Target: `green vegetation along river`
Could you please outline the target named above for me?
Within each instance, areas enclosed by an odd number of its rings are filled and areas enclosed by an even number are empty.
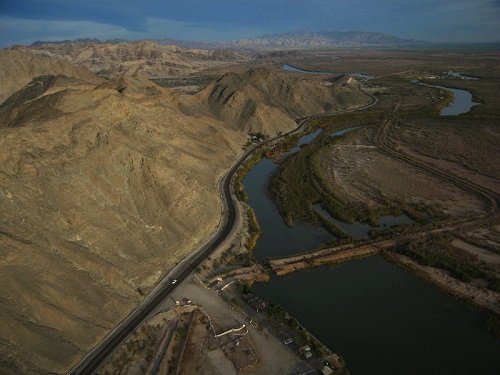
[[[429,285],[420,279],[380,257],[376,256],[343,264],[335,268],[320,267],[293,273],[285,277],[272,277],[271,282],[254,285],[255,294],[281,305],[330,348],[343,355],[352,374],[500,374],[500,342],[483,328],[487,315],[475,310]],[[325,229],[305,224],[297,224],[292,227],[286,225],[267,190],[270,178],[280,167],[269,159],[263,159],[249,171],[243,181],[251,205],[255,211],[261,230],[261,235],[254,250],[256,258],[261,262],[270,256],[279,256],[312,249],[333,238]],[[299,141],[302,145],[309,142],[321,132],[317,132]]]

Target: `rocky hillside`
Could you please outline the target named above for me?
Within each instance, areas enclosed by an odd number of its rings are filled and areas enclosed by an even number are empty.
[[[264,69],[254,69],[240,75],[228,74],[195,96],[170,91],[142,78],[126,77],[102,80],[60,58],[34,55],[17,51],[1,51],[0,56],[11,56],[0,64],[0,75],[14,92],[0,106],[0,302],[0,374],[64,373],[138,304],[146,293],[180,260],[207,240],[216,230],[221,212],[217,181],[234,162],[247,139],[246,131],[261,131],[272,134],[294,128],[294,117],[364,103],[368,100],[355,83],[334,84],[299,75],[291,76]],[[26,85],[13,71],[25,77],[41,72]],[[154,51],[144,51],[149,57]]]
[[[59,76],[39,77],[8,99],[0,109],[0,281],[3,285],[0,292],[0,373],[63,373],[138,303],[144,294],[180,259],[196,248],[214,232],[220,217],[220,204],[216,188],[218,178],[234,161],[246,139],[244,134],[219,121],[203,116],[189,117],[178,111],[171,92],[143,80],[126,80],[89,86],[78,79]],[[67,83],[71,88],[60,89]]]
[[[273,70],[261,68],[247,70],[244,74],[229,73],[207,87],[197,95],[206,102],[211,112],[214,116],[247,132],[261,132],[266,134],[273,135],[280,131],[293,129],[296,125],[294,119],[313,114],[348,108],[368,103],[370,98],[363,93],[356,82],[351,80],[350,83],[336,84],[316,78],[299,75],[292,76]]]
[[[288,33],[267,35],[251,39],[245,39],[232,42],[228,44],[228,47],[246,49],[260,50],[264,49],[309,49],[335,47],[396,46],[403,46],[423,44],[424,42],[411,39],[405,39],[389,34],[383,33],[350,31],[348,32],[337,32],[294,32]]]
[[[58,58],[39,51],[31,51],[25,52],[10,50],[0,49],[0,82],[2,82],[0,86],[0,103],[20,88],[29,83],[35,76],[61,74],[71,77],[75,77],[83,81],[95,84],[101,81],[85,68],[80,68],[75,66],[63,58]]]
[[[148,41],[128,42],[101,42],[93,40],[82,40],[84,41],[48,42],[39,42],[27,47],[13,47],[25,51],[33,50],[61,57],[79,66],[86,67],[100,76],[111,77],[122,75],[132,76],[159,77],[193,73],[211,66],[214,66],[237,60],[244,60],[245,56],[231,51],[182,48],[175,45],[166,45]]]

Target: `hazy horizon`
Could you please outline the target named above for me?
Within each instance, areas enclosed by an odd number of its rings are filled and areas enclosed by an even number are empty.
[[[359,0],[244,0],[240,1],[216,0],[209,2],[201,0],[186,0],[181,2],[165,0],[143,2],[136,0],[112,0],[104,2],[95,0],[75,0],[70,2],[62,0],[3,0],[0,5],[0,45],[4,47],[15,44],[28,44],[38,40],[47,41],[71,40],[81,38],[138,40],[145,39],[171,39],[208,42],[217,42],[257,37],[268,34],[293,32],[299,30],[307,32],[326,31],[361,31],[387,33],[400,37],[442,43],[484,43],[500,41],[500,0],[480,0],[473,3],[462,0],[377,0],[366,2]]]

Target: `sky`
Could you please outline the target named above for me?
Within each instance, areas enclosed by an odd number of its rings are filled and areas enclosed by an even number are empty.
[[[166,38],[214,42],[256,37],[260,35],[296,31],[368,31],[389,33],[402,37],[438,42],[500,42],[500,0],[248,0],[0,0],[0,46],[4,47],[14,44],[26,44],[38,40],[50,41],[80,38],[119,39],[162,39]]]

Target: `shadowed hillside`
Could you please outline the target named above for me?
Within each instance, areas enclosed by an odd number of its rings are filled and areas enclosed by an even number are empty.
[[[222,212],[216,182],[236,160],[247,140],[247,131],[261,131],[271,134],[293,128],[295,118],[306,114],[364,104],[368,99],[355,84],[334,85],[313,78],[291,77],[264,69],[251,70],[241,75],[229,74],[196,95],[179,94],[141,78],[130,77],[104,81],[58,58],[11,51],[0,51],[0,73],[12,93],[0,106],[0,279],[3,286],[0,291],[0,373],[64,373],[126,316],[173,266],[207,240],[216,230]],[[35,71],[44,74],[28,79]]]
[[[99,82],[99,79],[86,69],[77,67],[66,60],[34,51],[23,52],[19,51],[2,49],[0,52],[0,82],[3,82],[0,86],[0,103],[20,88],[29,83],[35,76],[42,75],[50,75],[59,74],[78,78],[83,81],[87,81],[94,84]]]
[[[143,295],[175,264],[214,232],[220,217],[220,203],[216,189],[217,179],[234,161],[246,138],[244,134],[222,123],[206,117],[188,118],[171,105],[171,93],[147,81],[134,80],[83,88],[50,92],[50,85],[67,78],[45,76],[38,78],[8,100],[3,107],[9,114],[2,113],[0,136],[0,203],[1,293],[0,317],[1,333],[2,373],[27,373],[30,368],[34,373],[63,372],[88,350],[141,300]]]
[[[39,43],[26,47],[14,47],[26,51],[37,51],[61,57],[79,66],[86,67],[101,76],[112,77],[119,75],[153,77],[158,77],[189,74],[210,67],[237,60],[247,60],[242,54],[223,50],[190,49],[179,47],[175,45],[165,45],[149,41],[106,43],[93,41],[83,42],[68,42],[58,43]]]
[[[275,134],[280,131],[293,129],[296,125],[294,120],[307,115],[349,108],[369,102],[370,98],[361,91],[356,83],[352,81],[348,84],[335,84],[315,78],[300,76],[289,76],[283,73],[263,68],[249,70],[243,74],[227,74],[201,91],[198,96],[207,103],[214,116],[232,124],[248,132],[260,132],[270,134]]]

